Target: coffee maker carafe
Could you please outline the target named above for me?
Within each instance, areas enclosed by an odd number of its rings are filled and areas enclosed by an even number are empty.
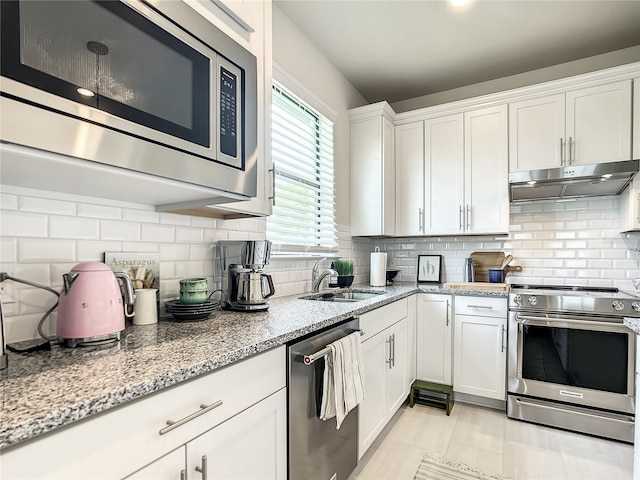
[[[222,306],[226,309],[242,311],[259,311],[268,309],[269,305],[268,300],[275,292],[272,277],[261,270],[269,262],[271,242],[267,241],[219,241],[217,248],[216,269],[218,276],[222,283]]]

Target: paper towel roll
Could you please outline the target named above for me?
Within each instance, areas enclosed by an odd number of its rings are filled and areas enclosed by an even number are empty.
[[[386,286],[386,273],[387,253],[376,252],[372,252],[370,262],[370,285],[377,287]]]

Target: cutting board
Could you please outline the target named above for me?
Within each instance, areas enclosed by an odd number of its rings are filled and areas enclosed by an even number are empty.
[[[470,256],[474,270],[474,278],[475,282],[489,282],[488,269],[499,269],[504,261],[505,255],[502,251],[489,251],[485,252],[473,252]]]
[[[443,284],[443,288],[447,289],[462,290],[492,291],[506,291],[507,287],[506,283],[499,283],[477,282],[448,282]]]

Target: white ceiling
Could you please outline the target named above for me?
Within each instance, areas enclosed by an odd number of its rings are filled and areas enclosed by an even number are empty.
[[[477,0],[456,11],[445,0],[274,0],[277,5],[357,89],[370,102],[384,100],[395,102],[546,67],[640,44],[640,0],[548,0]]]

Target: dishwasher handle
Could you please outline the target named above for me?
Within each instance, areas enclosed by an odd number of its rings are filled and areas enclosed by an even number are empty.
[[[306,365],[310,365],[321,358],[329,354],[332,350],[328,346],[312,354],[302,356],[302,362]],[[365,331],[360,329],[361,330],[354,330],[348,333],[344,336],[357,332],[359,332],[361,336],[365,335]]]

